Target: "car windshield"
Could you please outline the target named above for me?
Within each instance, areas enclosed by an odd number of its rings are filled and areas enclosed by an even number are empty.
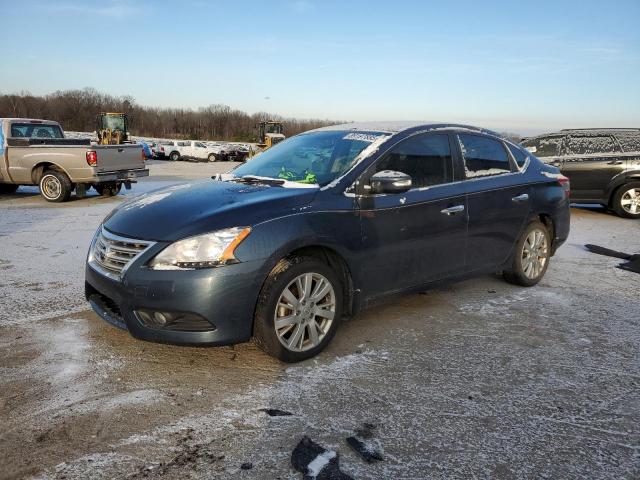
[[[251,176],[275,178],[302,183],[325,185],[329,183],[345,173],[350,169],[358,155],[373,142],[387,135],[379,132],[321,131],[298,135],[282,142],[260,154],[245,164],[239,167],[232,172],[235,177]]]

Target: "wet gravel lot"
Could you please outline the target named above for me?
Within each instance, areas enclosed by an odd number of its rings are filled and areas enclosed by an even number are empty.
[[[582,245],[591,243],[631,253],[640,253],[640,223],[615,217],[600,209],[572,208],[572,236],[553,259],[540,285],[526,290],[505,283],[497,276],[488,276],[392,301],[343,324],[330,347],[319,357],[297,365],[285,365],[269,358],[250,343],[222,348],[188,348],[141,342],[105,323],[90,310],[83,297],[84,258],[90,238],[102,218],[123,199],[162,186],[229,170],[231,163],[202,164],[151,162],[152,176],[116,198],[93,197],[59,205],[47,204],[33,188],[21,188],[17,194],[0,198],[0,478],[211,478],[300,479],[289,463],[292,450],[304,435],[339,453],[342,470],[357,479],[484,478],[636,478],[640,477],[640,275],[614,268],[620,261],[587,252]],[[384,461],[365,463],[345,442],[365,424],[369,424],[369,442],[383,453]],[[266,407],[291,412],[290,416],[268,416]]]

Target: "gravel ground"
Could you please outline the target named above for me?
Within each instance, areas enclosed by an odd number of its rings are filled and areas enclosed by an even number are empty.
[[[233,165],[150,162],[152,176],[115,198],[92,197],[59,205],[45,203],[34,188],[22,188],[14,195],[0,198],[0,478],[213,478],[298,479],[302,476],[290,468],[290,453],[304,435],[339,453],[343,471],[357,479],[480,478],[638,478],[640,474],[640,275],[615,268],[619,260],[585,252],[583,244],[592,243],[631,253],[640,253],[640,223],[618,218],[599,209],[572,208],[572,235],[555,257],[542,283],[530,289],[517,288],[492,275],[400,299],[364,313],[342,325],[330,347],[317,358],[291,366],[272,360],[251,344],[214,348],[187,348],[141,342],[105,323],[89,309],[83,297],[83,265],[89,239],[102,218],[123,199],[154,188],[227,170]],[[369,442],[383,452],[384,461],[366,464],[344,441],[365,424],[372,424]],[[271,417],[263,409],[278,408],[294,415]]]

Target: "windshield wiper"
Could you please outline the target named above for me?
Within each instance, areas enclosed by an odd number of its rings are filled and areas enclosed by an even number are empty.
[[[244,175],[246,176],[232,178],[231,181],[242,183],[253,184],[263,184],[280,186],[285,184],[286,181],[283,179],[274,178],[248,175]]]

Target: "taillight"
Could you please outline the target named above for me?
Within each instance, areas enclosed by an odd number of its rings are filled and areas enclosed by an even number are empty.
[[[569,178],[563,175],[558,176],[558,183],[563,187],[565,192],[565,196],[568,197],[570,196],[570,182]]]
[[[88,165],[93,167],[97,166],[97,152],[95,151],[87,151],[86,154],[86,160]]]
[[[144,161],[146,161],[147,158],[145,153],[144,149],[141,149],[141,159]]]

